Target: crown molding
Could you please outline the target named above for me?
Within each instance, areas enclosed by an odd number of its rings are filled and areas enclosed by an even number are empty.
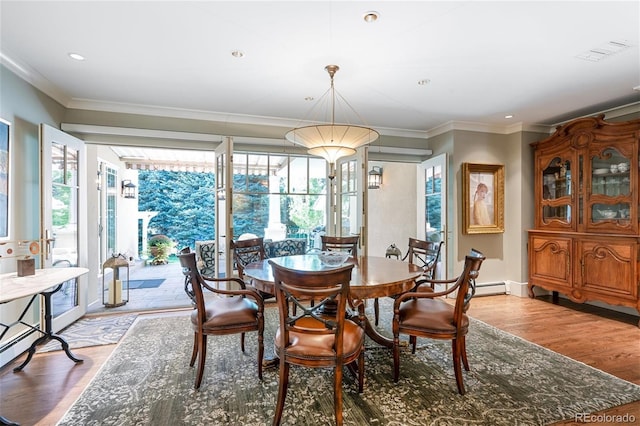
[[[100,143],[100,136],[116,136],[126,138],[138,138],[158,140],[177,140],[195,142],[203,142],[220,143],[225,136],[220,135],[199,133],[133,128],[93,125],[70,123],[61,123],[61,129],[66,132],[87,136],[92,136],[89,141],[95,143]],[[233,136],[234,144],[252,146],[275,146],[297,148],[294,144],[284,139],[280,139],[249,137],[243,137]],[[386,147],[376,146],[376,152],[388,154],[426,156],[433,154],[431,150],[425,149],[394,147]],[[212,148],[216,147],[212,144]]]
[[[501,134],[509,134],[528,129],[539,129],[537,130],[530,130],[533,131],[539,131],[540,128],[544,129],[548,126],[536,125],[527,125],[521,122],[508,125],[499,125],[475,122],[457,121],[451,121],[427,131],[427,139],[452,131],[457,130],[477,132]]]
[[[36,88],[44,93],[63,106],[66,106],[69,102],[71,98],[67,95],[38,72],[26,64],[13,59],[6,51],[0,51],[0,63],[19,77]]]

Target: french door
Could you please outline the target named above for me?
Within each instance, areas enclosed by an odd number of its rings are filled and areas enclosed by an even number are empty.
[[[368,151],[366,147],[357,150],[356,154],[338,160],[336,167],[336,176],[332,181],[332,193],[329,199],[329,225],[333,232],[329,235],[344,236],[360,235],[360,246],[358,250],[359,254],[366,256],[367,252],[367,220],[366,209],[367,201],[366,168]]]
[[[425,161],[418,165],[417,181],[417,235],[419,239],[439,242],[443,241],[440,260],[441,264],[437,269],[439,278],[446,278],[448,269],[447,257],[448,247],[450,247],[451,237],[447,223],[447,158],[446,154],[442,154]]]
[[[47,124],[40,124],[41,171],[40,179],[41,195],[41,238],[44,243],[41,259],[41,267],[58,267],[77,266],[86,267],[87,263],[86,251],[87,243],[86,231],[87,227],[86,212],[86,160],[84,142]],[[58,331],[85,314],[87,301],[87,277],[84,276],[65,284],[51,299],[54,306],[53,331]]]
[[[232,256],[229,250],[229,243],[233,238],[234,233],[233,228],[232,191],[233,187],[233,137],[225,137],[215,151],[215,252],[215,269],[216,277],[223,273],[228,275],[223,276],[230,276],[233,270],[232,263]],[[225,254],[224,258],[220,257],[221,252]]]

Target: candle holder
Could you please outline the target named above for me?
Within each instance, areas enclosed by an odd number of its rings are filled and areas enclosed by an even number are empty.
[[[129,299],[129,263],[127,259],[124,255],[119,253],[114,255],[103,263],[102,268],[102,285],[103,305],[108,308],[121,306],[127,303]],[[110,279],[106,278],[111,269]]]

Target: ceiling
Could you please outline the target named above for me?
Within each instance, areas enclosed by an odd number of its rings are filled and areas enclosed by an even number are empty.
[[[640,1],[497,1],[332,1],[194,1],[68,1],[1,1],[0,6],[0,49],[3,64],[69,108],[203,118],[231,123],[252,123],[294,127],[308,118],[314,104],[329,87],[328,63],[341,66],[335,77],[335,87],[357,113],[362,122],[384,134],[421,135],[453,121],[497,126],[510,126],[516,123],[554,125],[566,119],[640,101]],[[367,11],[378,11],[379,19],[371,24],[362,19]],[[85,56],[84,62],[68,58],[71,51]],[[232,56],[233,51],[242,51],[243,57]]]

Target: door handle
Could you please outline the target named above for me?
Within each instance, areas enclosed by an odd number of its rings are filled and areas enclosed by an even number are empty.
[[[44,247],[44,256],[45,260],[49,260],[50,255],[51,251],[51,247],[52,243],[55,244],[55,237],[51,237],[50,231],[47,229],[45,230]]]

